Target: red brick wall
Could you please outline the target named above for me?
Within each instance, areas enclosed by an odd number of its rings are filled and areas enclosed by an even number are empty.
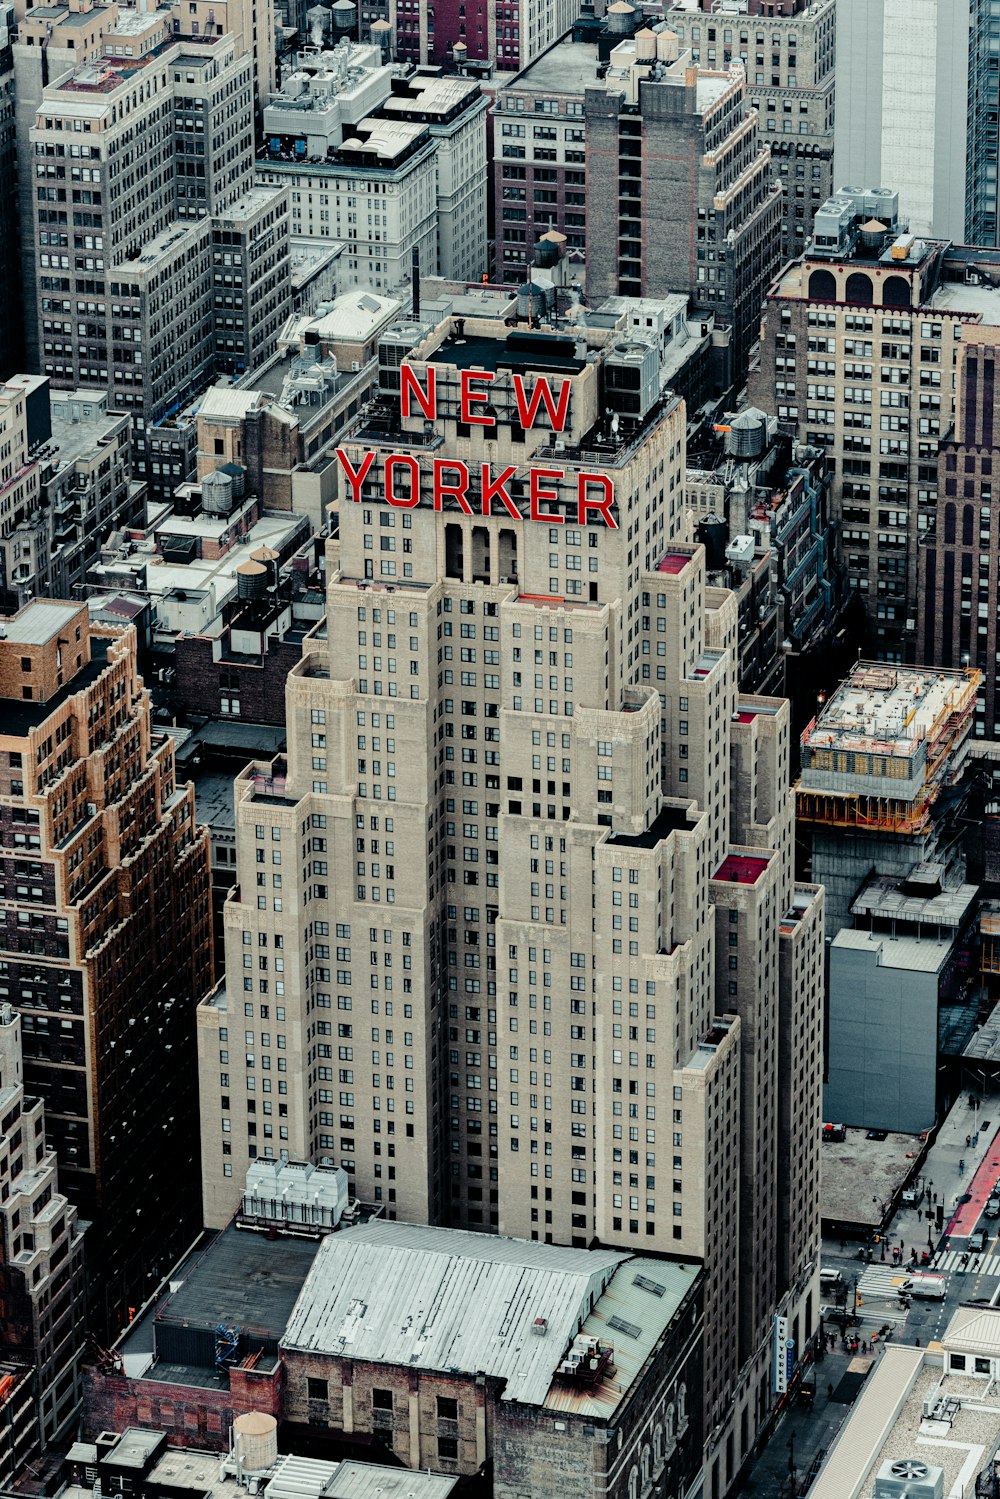
[[[283,1371],[280,1365],[272,1374],[236,1369],[230,1371],[230,1388],[207,1388],[106,1374],[91,1366],[84,1369],[83,1440],[93,1441],[101,1430],[123,1431],[130,1424],[165,1430],[174,1444],[223,1453],[229,1449],[230,1430],[234,1417],[251,1410],[282,1417]]]

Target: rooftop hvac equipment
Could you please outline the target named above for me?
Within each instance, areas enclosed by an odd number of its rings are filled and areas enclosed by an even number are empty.
[[[939,1467],[932,1467],[922,1459],[914,1457],[887,1461],[882,1464],[876,1477],[873,1499],[944,1499],[944,1471]]]
[[[625,426],[637,426],[657,402],[660,388],[659,377],[660,362],[657,347],[652,343],[635,341],[615,345],[607,354],[603,364],[605,409],[610,413],[619,415]]]
[[[414,322],[391,324],[380,337],[378,345],[379,391],[397,399],[400,392],[400,369],[405,359],[421,341],[424,331],[420,325]]]
[[[755,552],[755,538],[751,535],[740,535],[733,538],[726,548],[726,555],[727,561],[736,566],[747,566],[752,562]]]

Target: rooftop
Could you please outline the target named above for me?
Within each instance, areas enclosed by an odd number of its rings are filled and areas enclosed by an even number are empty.
[[[843,682],[803,735],[803,748],[859,751],[909,759],[917,740],[935,738],[976,689],[967,672],[860,662]]]
[[[268,1473],[265,1490],[270,1499],[448,1499],[458,1481],[458,1476],[349,1460],[339,1462],[283,1453]],[[215,1454],[173,1446],[164,1451],[148,1475],[152,1487],[165,1491],[190,1490],[200,1499],[243,1499],[246,1493],[226,1459]],[[82,1453],[78,1461],[89,1461]]]
[[[73,391],[50,390],[50,415],[53,441],[59,447],[55,460],[61,468],[94,450],[114,429],[128,419],[126,413],[108,410],[109,396],[107,389],[80,389]]]
[[[936,974],[951,961],[954,945],[954,935],[938,936],[891,936],[887,934],[844,927],[831,942],[832,951],[853,951],[867,954],[874,958],[878,967],[915,973]]]
[[[569,35],[556,43],[519,73],[510,76],[509,83],[502,75],[496,79],[498,98],[508,91],[554,94],[580,95],[587,86],[596,86],[599,55],[596,43],[576,41]]]
[[[586,359],[578,356],[576,342],[573,338],[540,333],[528,333],[517,331],[502,337],[452,333],[428,357],[428,362],[446,364],[462,369],[505,370],[528,370],[535,372],[579,373],[585,367]]]
[[[614,833],[606,841],[616,846],[651,849],[655,847],[675,830],[687,831],[694,827],[701,815],[694,803],[669,802],[664,804],[652,824],[643,832],[634,834]]]
[[[770,855],[754,855],[732,852],[727,855],[719,869],[714,876],[714,880],[740,884],[754,885],[770,864]]]
[[[214,1368],[172,1363],[175,1351],[185,1358],[192,1339],[202,1332],[208,1338],[220,1322],[238,1329],[261,1345],[278,1343],[317,1252],[315,1240],[284,1236],[273,1240],[231,1225],[208,1242],[197,1247],[172,1274],[170,1293],[127,1330],[119,1345],[128,1374],[168,1381],[175,1373],[183,1383],[218,1387],[218,1373]],[[183,1347],[175,1337],[163,1336],[171,1327],[186,1331]],[[154,1347],[161,1355],[153,1365]]]
[[[640,1260],[612,1250],[576,1250],[513,1239],[376,1220],[328,1237],[321,1245],[282,1342],[284,1347],[360,1360],[473,1375],[483,1373],[504,1382],[503,1398],[560,1409],[587,1409],[608,1414],[619,1403],[697,1277],[698,1267]],[[614,1343],[614,1360],[604,1379],[585,1391],[554,1372],[580,1330]]]
[[[9,642],[34,646],[44,646],[62,633],[68,630],[81,611],[81,605],[75,603],[51,602],[37,599],[30,602],[14,615],[0,620],[0,639],[5,639]]]
[[[666,553],[657,564],[656,571],[674,575],[679,575],[692,560],[694,554],[692,549],[691,553],[674,551]]]

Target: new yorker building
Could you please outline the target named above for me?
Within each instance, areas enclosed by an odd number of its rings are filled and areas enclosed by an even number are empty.
[[[351,1176],[353,1193],[396,1216],[584,1246],[596,1240],[704,1261],[712,1341],[705,1374],[710,1494],[726,1490],[772,1404],[772,1315],[782,1306],[800,1351],[819,1316],[810,1267],[818,1247],[818,1055],[821,1019],[822,891],[793,884],[788,704],[736,691],[737,607],[726,592],[707,605],[703,548],[671,541],[682,517],[684,404],[659,390],[656,351],[593,328],[567,337],[524,333],[471,317],[389,329],[380,340],[378,402],[340,447],[341,499],[328,553],[328,617],[287,679],[288,758],[252,766],[236,781],[237,887],[224,908],[227,979],[198,1009],[205,1215],[214,1226],[230,1219],[251,1157],[335,1158]]]
[[[136,671],[136,632],[92,626],[86,605],[38,599],[0,621],[0,999],[15,1006],[22,1020],[25,1088],[45,1104],[47,1134],[58,1160],[62,1187],[90,1228],[90,1327],[104,1338],[147,1298],[151,1275],[174,1264],[200,1229],[196,1185],[197,1140],[193,1078],[193,1006],[211,988],[212,971],[207,834],[195,827],[193,787],[176,784],[171,739],[151,732],[149,695]]]

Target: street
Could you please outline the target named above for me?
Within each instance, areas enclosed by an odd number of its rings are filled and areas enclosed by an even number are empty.
[[[813,1460],[833,1443],[869,1368],[885,1339],[924,1347],[940,1337],[960,1304],[979,1301],[1000,1304],[1000,1220],[985,1218],[984,1209],[1000,1176],[1000,1100],[985,1098],[973,1109],[964,1093],[946,1118],[916,1180],[924,1195],[918,1205],[902,1206],[873,1244],[825,1240],[821,1252],[821,1268],[841,1272],[839,1294],[827,1287],[820,1293],[825,1327],[833,1341],[808,1376],[816,1391],[811,1408],[792,1405],[749,1471],[741,1492],[750,1495],[786,1496],[807,1494]],[[901,1301],[897,1286],[908,1277],[923,1274],[944,1277],[945,1295],[941,1300],[910,1298],[908,1307]],[[983,1230],[988,1234],[983,1252],[975,1254],[970,1247],[972,1236]],[[838,1322],[856,1312],[857,1322],[841,1329]],[[936,1228],[938,1204],[942,1206],[942,1232]],[[901,1263],[893,1265],[893,1249],[900,1251]]]

